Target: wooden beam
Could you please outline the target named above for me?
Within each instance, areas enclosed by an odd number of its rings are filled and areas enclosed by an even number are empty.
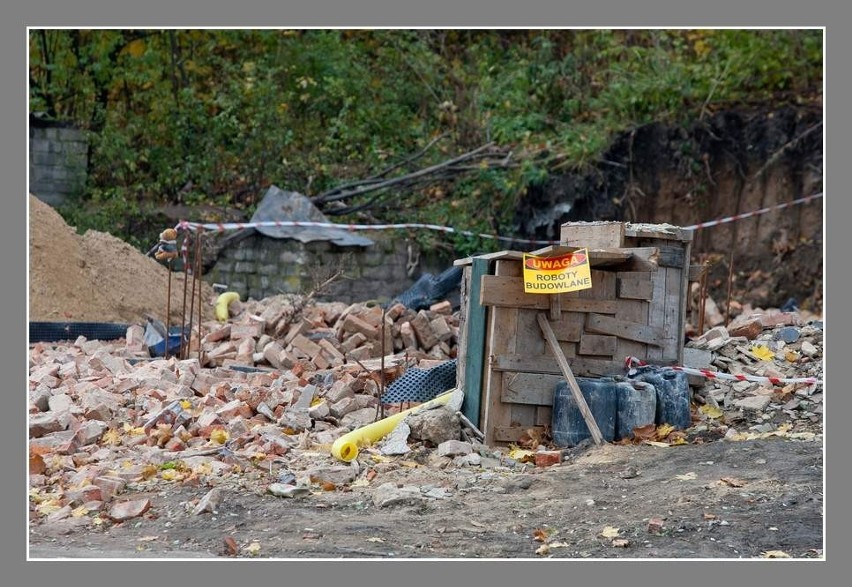
[[[612,336],[585,334],[581,336],[580,341],[579,349],[578,353],[582,355],[588,355],[611,356],[615,355],[617,347],[617,337]]]
[[[558,364],[554,358],[546,356],[532,357],[516,354],[509,354],[505,355],[493,355],[489,358],[491,369],[497,371],[507,371],[548,374],[557,374],[561,372]],[[605,376],[624,375],[624,369],[620,361],[606,361],[597,359],[577,358],[571,358],[572,366],[575,372],[583,376]]]
[[[586,331],[589,332],[612,335],[638,342],[660,346],[664,346],[664,330],[659,328],[653,327],[643,324],[616,319],[612,317],[593,313],[589,313],[586,319]]]
[[[621,222],[572,222],[561,225],[560,240],[564,245],[594,248],[619,248],[624,246],[625,224]]]
[[[551,349],[569,386],[576,404],[584,418],[586,424],[596,445],[600,445],[604,442],[602,434],[572,372],[569,364],[550,326],[544,313],[538,313],[537,319],[547,342]]]
[[[545,310],[550,310],[550,295],[536,294],[528,294],[523,291],[523,278],[519,276],[506,276],[485,275],[481,276],[481,287],[479,301],[482,305],[528,309]],[[560,308],[562,312],[594,312],[604,314],[615,314],[617,307],[617,302],[613,300],[598,300],[578,298],[576,292],[565,294],[555,294],[560,296]]]
[[[500,399],[505,403],[528,404],[535,405],[552,406],[554,389],[564,378],[560,375],[555,375],[531,373],[517,373],[505,372],[503,390]]]
[[[649,301],[653,298],[653,284],[651,280],[651,273],[647,272],[619,272],[617,275],[617,295],[620,298],[644,300]]]

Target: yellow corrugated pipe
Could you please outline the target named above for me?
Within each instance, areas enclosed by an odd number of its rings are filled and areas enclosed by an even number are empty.
[[[335,441],[332,446],[331,453],[335,458],[349,463],[356,458],[359,452],[359,447],[373,443],[390,433],[406,416],[419,410],[434,406],[446,404],[455,390],[450,390],[428,402],[398,413],[348,433]]]
[[[229,312],[228,308],[231,303],[240,299],[239,293],[235,292],[225,292],[218,296],[215,306],[215,317],[220,322],[226,322],[229,317]]]

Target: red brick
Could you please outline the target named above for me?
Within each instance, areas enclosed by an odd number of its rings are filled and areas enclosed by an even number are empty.
[[[150,509],[151,505],[150,499],[146,498],[137,500],[127,501],[114,504],[110,510],[108,515],[113,521],[120,522],[140,516]]]
[[[560,451],[544,451],[535,453],[535,463],[537,467],[547,467],[560,464],[561,462],[562,456]]]
[[[78,489],[70,490],[65,493],[65,497],[71,506],[81,505],[86,502],[91,501],[103,501],[101,488],[95,485],[89,485]]]
[[[735,322],[729,326],[728,330],[731,337],[745,337],[749,340],[754,340],[763,332],[763,325],[760,319],[756,317],[741,321]]]
[[[100,489],[103,501],[110,501],[115,496],[124,490],[127,483],[124,479],[113,477],[104,476],[100,477],[97,477],[92,480],[92,484]]]
[[[411,322],[411,326],[422,348],[427,351],[438,343],[438,339],[432,328],[428,317],[425,312],[421,310]]]
[[[356,316],[350,314],[344,319],[343,326],[343,331],[351,333],[361,333],[369,339],[372,340],[379,338],[379,331],[378,326],[375,326]]]
[[[647,531],[652,534],[661,534],[663,527],[663,518],[654,517],[649,520]]]
[[[450,301],[446,300],[445,301],[439,302],[430,306],[429,310],[434,313],[446,315],[452,315],[452,305]]]

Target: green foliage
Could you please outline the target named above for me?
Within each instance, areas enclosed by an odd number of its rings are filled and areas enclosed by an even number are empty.
[[[66,30],[30,31],[30,110],[71,121],[90,131],[92,155],[87,193],[63,212],[80,226],[107,230],[139,243],[150,239],[140,218],[149,207],[164,203],[211,204],[250,211],[269,183],[313,196],[344,182],[366,177],[407,158],[443,132],[450,136],[416,162],[419,167],[431,165],[491,141],[512,151],[515,166],[481,171],[432,184],[410,193],[383,193],[372,213],[385,221],[433,222],[484,233],[508,233],[515,208],[526,190],[552,173],[594,164],[618,132],[654,121],[689,122],[710,110],[739,103],[795,104],[820,95],[822,82],[822,31],[816,30]],[[465,252],[501,248],[495,241],[435,234],[418,238]]]

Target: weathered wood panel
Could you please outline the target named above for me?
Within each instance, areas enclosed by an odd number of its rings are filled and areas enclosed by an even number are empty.
[[[589,313],[586,319],[586,331],[596,333],[613,335],[628,340],[663,346],[664,330],[657,328],[642,323],[627,321],[599,314]]]
[[[617,275],[617,297],[621,299],[631,299],[649,301],[653,298],[653,291],[652,276],[659,272],[619,272]]]

